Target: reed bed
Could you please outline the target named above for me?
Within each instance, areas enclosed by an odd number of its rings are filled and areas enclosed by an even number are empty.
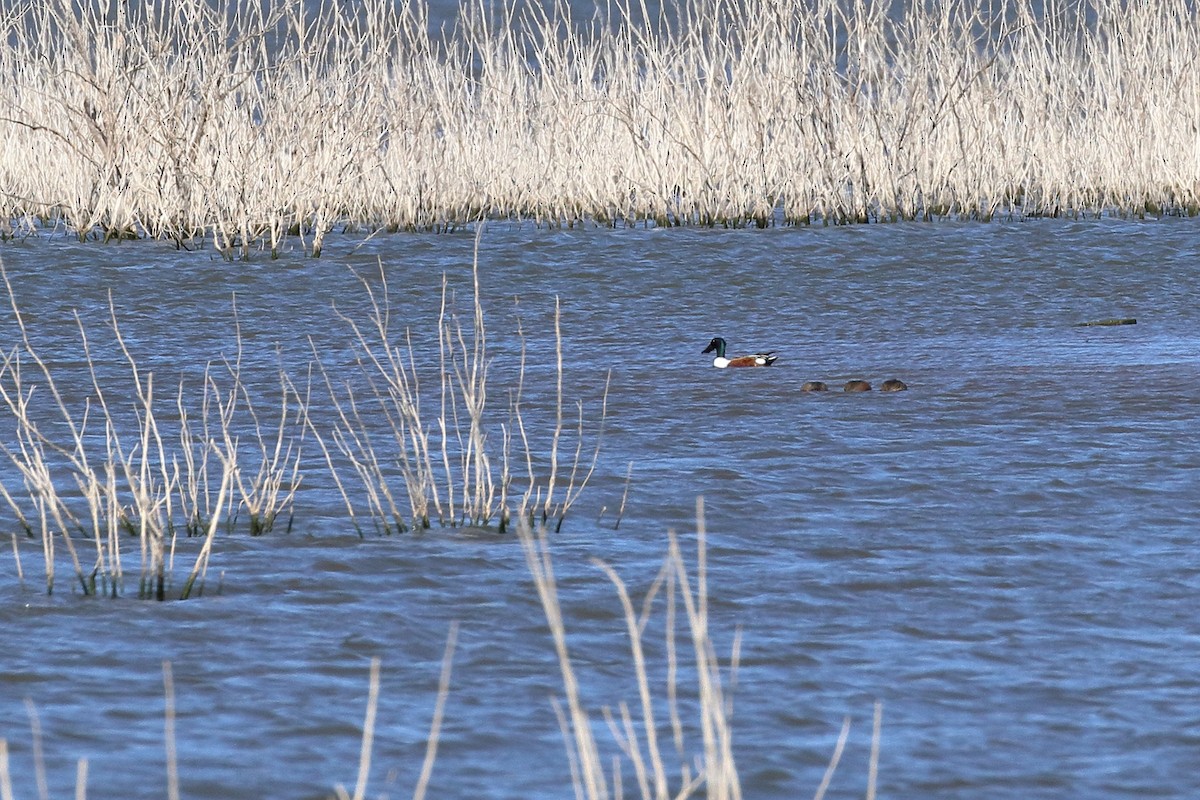
[[[41,544],[47,593],[54,593],[60,544],[68,557],[76,588],[85,595],[120,595],[129,591],[128,549],[137,548],[136,596],[164,600],[170,591],[185,599],[202,591],[215,535],[223,522],[229,524],[241,508],[249,509],[252,533],[264,532],[275,517],[290,507],[294,491],[278,492],[270,480],[283,468],[298,469],[298,461],[280,455],[280,443],[270,449],[235,369],[231,373],[233,389],[223,391],[213,373],[207,371],[202,389],[203,431],[196,430],[183,402],[189,388],[181,381],[173,402],[161,400],[153,372],[142,369],[122,334],[114,305],[110,302],[110,330],[117,357],[104,360],[110,366],[124,360],[125,375],[102,377],[87,331],[76,315],[82,361],[88,382],[80,395],[78,368],[66,382],[73,390],[69,395],[51,363],[41,356],[18,308],[7,275],[0,266],[19,340],[0,362],[0,409],[8,411],[8,434],[0,449],[13,481],[0,482],[0,495],[18,528]],[[251,462],[234,427],[242,397],[263,457],[253,479],[245,479]],[[178,583],[173,578],[179,533],[199,538],[191,567]]]
[[[515,381],[498,416],[490,397],[490,359],[479,275],[480,227],[476,235],[469,317],[463,319],[455,309],[452,290],[444,278],[438,319],[420,351],[430,353],[429,342],[437,337],[437,358],[418,358],[413,329],[394,331],[392,300],[382,268],[377,284],[359,275],[371,308],[365,322],[338,312],[354,348],[354,374],[337,382],[323,365],[314,345],[313,354],[323,392],[315,401],[334,410],[334,423],[329,430],[310,422],[311,436],[324,455],[351,522],[362,536],[366,520],[377,533],[390,534],[433,527],[485,527],[494,524],[501,533],[509,531],[514,519],[560,528],[596,470],[607,412],[607,381],[600,402],[599,419],[589,424],[582,401],[577,401],[574,424],[565,415],[563,341],[560,308],[555,304],[555,385],[552,423],[546,418],[540,438],[526,423],[525,392],[526,354],[523,331],[518,330],[521,346]],[[437,410],[422,406],[421,385],[437,385]],[[385,425],[372,425],[372,419],[384,419]]]
[[[41,547],[47,593],[55,592],[60,562],[67,560],[75,588],[86,595],[124,595],[133,584],[132,551],[137,549],[136,596],[163,600],[170,594],[185,599],[201,591],[217,532],[245,528],[254,536],[291,528],[299,489],[314,468],[326,473],[354,531],[388,534],[437,526],[509,529],[514,519],[560,528],[596,470],[606,415],[607,383],[596,422],[588,423],[581,401],[573,424],[565,410],[561,317],[555,308],[555,386],[527,424],[524,334],[506,403],[496,403],[478,267],[478,238],[467,317],[458,316],[449,280],[444,278],[441,309],[430,337],[420,345],[412,329],[397,335],[384,270],[377,281],[360,277],[371,310],[364,321],[334,309],[351,342],[352,364],[328,363],[313,344],[312,365],[302,382],[279,370],[277,396],[262,398],[248,387],[239,325],[234,354],[209,363],[200,377],[165,390],[153,371],[144,369],[122,333],[114,300],[109,302],[110,352],[99,355],[77,314],[79,362],[67,373],[41,355],[2,267],[17,343],[0,357],[0,498],[14,527]],[[195,560],[183,579],[173,580],[175,559],[184,551]],[[16,533],[11,540],[20,581],[25,580]],[[177,536],[198,540],[179,552]]]
[[[294,0],[128,4],[119,0],[12,2],[0,18],[0,213],[6,237],[59,228],[82,237],[168,239],[188,248],[207,242],[232,259],[260,248],[277,255],[290,236],[315,255],[335,228],[450,230],[490,217],[529,219],[545,224],[767,225],[1020,215],[1197,213],[1200,209],[1200,73],[1200,19],[1194,3],[1081,0],[912,3],[895,12],[886,0],[812,0],[790,5],[761,0],[676,0],[655,15],[631,0],[612,0],[587,19],[575,19],[566,3],[464,4],[454,26],[431,33],[425,0],[309,4]]]

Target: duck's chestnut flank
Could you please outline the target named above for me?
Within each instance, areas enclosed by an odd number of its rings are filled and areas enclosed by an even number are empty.
[[[713,366],[717,368],[738,367],[748,367],[769,366],[777,360],[778,356],[774,355],[773,351],[769,351],[731,358],[726,358],[726,340],[720,337],[714,337],[702,353],[716,352],[716,356],[713,361]]]

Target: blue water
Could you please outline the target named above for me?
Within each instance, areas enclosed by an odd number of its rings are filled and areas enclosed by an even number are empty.
[[[741,660],[733,693],[734,748],[744,797],[794,797],[815,792],[846,714],[853,719],[850,740],[827,797],[861,796],[866,790],[873,704],[881,700],[880,797],[1099,798],[1194,797],[1200,738],[1200,625],[1192,609],[1200,584],[1197,402],[1200,256],[1195,222],[1098,220],[733,231],[551,230],[491,223],[481,240],[480,267],[497,408],[503,410],[515,367],[518,317],[530,352],[525,388],[536,451],[545,452],[553,376],[553,304],[561,299],[567,402],[582,399],[591,437],[606,376],[612,375],[597,473],[552,543],[571,649],[607,764],[619,754],[599,709],[638,701],[617,598],[591,556],[613,564],[639,599],[653,580],[673,529],[695,559],[696,496],[705,496],[712,636],[724,665],[740,630]],[[292,529],[253,539],[242,529],[218,535],[204,598],[169,603],[80,597],[61,553],[56,594],[46,597],[40,543],[17,536],[25,582],[18,581],[10,541],[0,551],[0,737],[7,739],[16,796],[37,797],[26,697],[36,706],[52,796],[71,793],[78,759],[87,758],[90,797],[164,796],[162,660],[174,666],[181,794],[197,798],[317,798],[355,780],[370,658],[382,658],[381,696],[369,795],[408,796],[418,773],[450,622],[462,625],[431,797],[570,797],[570,769],[549,697],[563,694],[550,637],[518,544],[511,535],[447,529],[362,540],[349,525],[320,455],[308,440]],[[78,310],[102,373],[119,388],[122,362],[105,327],[110,292],[128,345],[168,392],[235,350],[233,300],[242,334],[244,371],[267,409],[278,369],[303,377],[314,350],[344,364],[349,334],[331,308],[362,320],[366,299],[349,266],[369,277],[386,268],[397,333],[409,326],[418,358],[433,364],[442,274],[468,300],[472,235],[335,237],[322,257],[225,263],[209,251],[180,253],[163,244],[82,245],[49,235],[0,248],[34,343],[76,400],[89,393],[72,312]],[[773,368],[717,372],[700,350],[717,334],[735,351],[778,350]],[[664,677],[661,599],[646,634],[652,673]],[[846,379],[906,381],[909,392],[843,394]],[[1076,328],[1077,322],[1133,316],[1137,325]],[[685,759],[701,751],[694,718],[688,725]],[[804,380],[825,380],[835,392],[799,393]],[[6,462],[0,473],[14,495],[22,488]],[[330,425],[328,406],[314,404],[316,425]],[[180,563],[188,565],[196,543],[180,541]],[[2,325],[10,348],[17,344],[10,314]],[[614,530],[631,463],[628,503]],[[637,792],[625,762],[626,795]],[[3,534],[19,531],[6,511]]]

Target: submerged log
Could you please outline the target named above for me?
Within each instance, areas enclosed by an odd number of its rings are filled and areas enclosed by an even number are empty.
[[[1102,320],[1076,323],[1074,327],[1107,326],[1131,325],[1136,324],[1136,318],[1113,318]]]

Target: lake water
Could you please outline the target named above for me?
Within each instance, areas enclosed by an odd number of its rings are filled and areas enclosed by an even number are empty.
[[[694,559],[697,495],[706,503],[711,632],[724,664],[740,628],[741,658],[734,694],[734,746],[744,797],[789,798],[815,793],[846,714],[854,722],[828,797],[861,797],[866,789],[873,703],[884,704],[878,792],[890,798],[1193,798],[1200,755],[1200,555],[1200,430],[1195,423],[1200,387],[1200,238],[1194,221],[1036,221],[983,224],[950,223],[766,230],[545,230],[491,223],[481,240],[480,271],[500,408],[516,357],[518,316],[531,346],[527,387],[532,422],[553,392],[553,298],[562,299],[567,392],[593,421],[610,370],[608,414],[596,475],[552,543],[571,649],[606,759],[618,754],[598,709],[637,698],[617,596],[591,557],[611,563],[641,598],[675,529]],[[16,796],[37,797],[26,697],[35,703],[52,797],[71,795],[77,759],[87,758],[90,797],[165,797],[162,661],[173,663],[181,791],[185,798],[322,798],[355,779],[371,657],[382,658],[381,692],[369,796],[409,796],[419,771],[447,631],[461,625],[443,736],[429,791],[432,797],[557,798],[572,796],[570,770],[550,698],[563,695],[553,646],[520,549],[512,535],[435,528],[425,533],[359,538],[345,519],[319,456],[309,444],[291,532],[218,534],[206,595],[181,603],[81,597],[61,574],[55,595],[46,596],[37,541],[19,539],[25,584],[17,580],[7,511],[0,565],[0,737],[7,738]],[[68,392],[87,392],[72,314],[79,311],[102,366],[120,364],[103,326],[110,291],[129,347],[168,387],[232,350],[235,292],[247,370],[271,385],[277,366],[302,377],[312,350],[336,354],[349,335],[331,307],[361,319],[366,298],[349,269],[387,269],[397,330],[410,325],[418,355],[436,358],[435,321],[443,272],[459,292],[469,292],[472,235],[335,236],[322,257],[224,263],[210,251],[178,252],[163,244],[82,245],[52,235],[0,248],[33,338]],[[715,371],[701,350],[717,334],[736,352],[779,351],[771,369]],[[800,393],[803,381],[905,380],[907,393]],[[1077,328],[1076,322],[1135,316],[1137,325]],[[619,529],[613,527],[630,468],[629,497]],[[662,646],[648,652],[661,673]]]

